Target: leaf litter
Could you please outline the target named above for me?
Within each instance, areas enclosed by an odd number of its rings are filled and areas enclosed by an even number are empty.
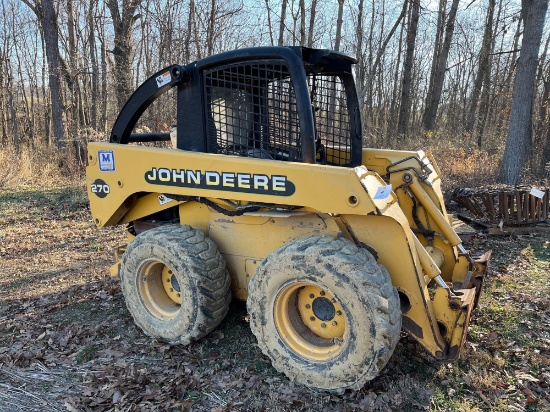
[[[515,411],[550,410],[550,288],[547,276],[550,271],[550,241],[547,235],[498,238],[476,237],[468,244],[473,250],[494,249],[491,271],[478,311],[473,315],[470,332],[464,353],[458,362],[449,364],[436,361],[404,333],[394,355],[381,375],[360,390],[336,395],[297,386],[272,368],[268,359],[261,354],[249,329],[245,306],[239,302],[232,303],[229,315],[218,329],[205,338],[186,347],[170,346],[147,337],[135,326],[125,307],[117,279],[110,276],[108,270],[113,260],[113,248],[123,243],[125,236],[121,228],[96,229],[91,222],[83,187],[62,187],[42,190],[0,191],[0,411],[230,411],[295,411],[492,410]]]

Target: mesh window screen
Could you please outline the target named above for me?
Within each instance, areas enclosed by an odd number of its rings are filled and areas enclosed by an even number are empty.
[[[313,109],[316,123],[317,133],[317,146],[320,142],[324,147],[326,152],[326,162],[329,164],[345,166],[349,165],[351,161],[351,155],[350,120],[348,110],[345,90],[340,78],[336,76],[320,75],[310,74],[308,77],[308,82]]]
[[[300,135],[300,128],[295,93],[286,64],[282,59],[256,62],[233,63],[204,71],[204,80],[206,100],[208,147],[215,148],[216,153],[289,161],[303,161]],[[326,155],[318,155],[318,161],[344,166],[350,163],[349,148],[350,127],[346,104],[345,93],[338,77],[332,76],[317,76],[309,75],[308,80],[317,126],[317,148],[326,147]]]

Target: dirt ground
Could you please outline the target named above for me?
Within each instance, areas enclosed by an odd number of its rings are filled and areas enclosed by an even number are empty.
[[[229,314],[219,328],[204,339],[187,347],[171,347],[146,337],[133,323],[123,301],[117,279],[110,277],[108,268],[113,263],[113,248],[124,242],[124,229],[119,227],[99,230],[92,224],[83,186],[71,186],[47,189],[0,190],[0,411],[230,411],[343,411],[362,410],[521,411],[550,410],[550,234],[523,235],[489,238],[481,234],[467,245],[474,250],[493,249],[493,261],[480,307],[473,317],[467,344],[460,361],[450,364],[436,361],[404,333],[391,360],[380,376],[359,391],[335,395],[293,385],[285,376],[275,371],[259,350],[249,328],[244,303],[233,302]]]

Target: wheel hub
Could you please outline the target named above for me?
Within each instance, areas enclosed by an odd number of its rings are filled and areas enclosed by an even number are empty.
[[[170,268],[159,261],[153,260],[148,260],[139,270],[139,274],[137,278],[137,287],[140,298],[143,304],[151,314],[159,319],[166,320],[173,319],[177,314],[182,302],[180,287]],[[175,282],[171,281],[173,277]],[[178,290],[174,287],[177,286]]]
[[[182,301],[181,292],[180,286],[176,278],[171,269],[168,268],[168,266],[164,266],[162,273],[164,290],[170,299],[174,302],[181,305]]]
[[[343,343],[346,329],[346,318],[339,302],[325,289],[315,284],[303,282],[298,282],[287,285],[281,289],[276,299],[274,308],[275,322],[282,339],[293,351],[302,356],[322,361],[327,360],[339,353]]]
[[[313,300],[312,307],[313,312],[315,317],[323,321],[329,321],[333,319],[336,313],[335,308],[333,304],[330,300],[324,297],[318,297]]]

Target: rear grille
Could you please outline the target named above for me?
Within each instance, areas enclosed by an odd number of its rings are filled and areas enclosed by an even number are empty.
[[[346,166],[350,164],[351,160],[350,118],[347,107],[346,94],[342,83],[339,77],[334,76],[309,74],[308,78],[308,82],[316,124],[318,138],[325,148],[327,153],[327,163],[335,165]]]
[[[206,101],[208,150],[217,153],[286,161],[303,161],[299,119],[295,92],[286,63],[282,60],[265,60],[267,61],[233,63],[203,71]],[[317,125],[317,157],[319,162],[344,166],[350,164],[350,124],[344,88],[339,78],[335,76],[318,76],[311,74],[307,77]]]

